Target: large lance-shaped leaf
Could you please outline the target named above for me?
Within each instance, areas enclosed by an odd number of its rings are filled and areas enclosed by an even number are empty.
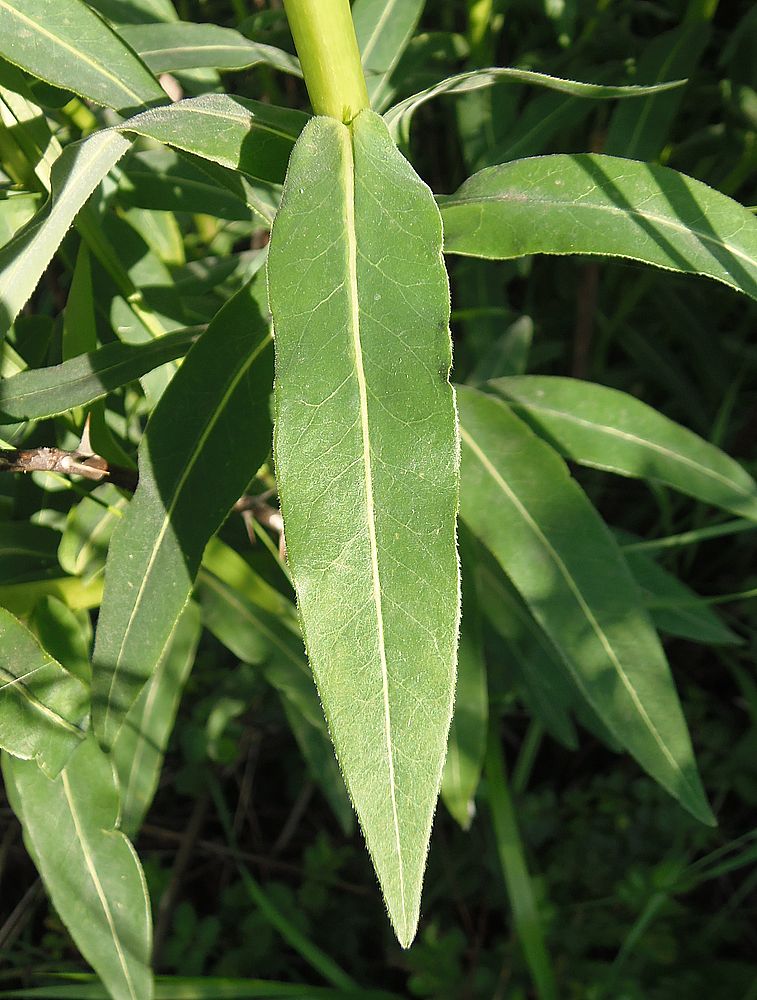
[[[578,463],[628,476],[662,482],[705,503],[712,504],[749,519],[757,520],[757,484],[741,466],[718,448],[632,396],[614,389],[570,378],[543,376],[500,377],[486,386],[507,399],[514,410],[566,457]]]
[[[0,55],[39,78],[103,105],[117,109],[135,108],[147,103],[166,100],[166,95],[155,78],[134,53],[103,20],[82,0],[0,0]]]
[[[241,69],[263,64],[296,76],[302,76],[297,58],[286,52],[269,45],[252,42],[235,30],[212,24],[183,22],[131,25],[120,28],[119,33],[139,54],[149,68],[156,74],[203,68]]]
[[[268,405],[272,374],[271,335],[249,284],[224,307],[191,351],[164,393],[148,425],[139,451],[139,485],[125,517],[116,527],[110,547],[93,660],[93,716],[98,739],[110,746],[134,701],[163,654],[177,620],[187,602],[206,545],[269,452],[270,432]]]
[[[560,654],[585,699],[614,736],[656,780],[703,822],[713,822],[696,768],[687,728],[661,645],[642,603],[641,595],[625,563],[616,542],[558,455],[497,399],[466,387],[459,387],[462,451],[461,517],[493,553]]]
[[[113,746],[113,759],[119,782],[121,807],[120,826],[132,838],[139,830],[157,789],[165,751],[172,731],[183,690],[193,665],[201,630],[200,612],[197,606],[191,602],[178,620],[165,653],[148,684],[144,688],[125,721]]]
[[[279,182],[283,180],[292,146],[309,118],[304,113],[223,94],[208,94],[177,102],[167,107],[153,108],[129,119],[118,128],[148,137],[265,181]]]
[[[88,693],[84,685],[46,652],[27,628],[5,609],[0,607],[0,747],[19,759],[35,761],[51,776],[55,777],[84,738],[84,729],[89,708]]]
[[[136,345],[114,342],[54,366],[21,372],[0,382],[0,424],[39,419],[62,413],[79,406],[87,405],[103,397],[109,392],[134,380],[165,363],[184,355],[200,333],[197,329],[183,329],[144,344]]]
[[[276,408],[275,459],[291,570],[297,591],[307,647],[332,737],[401,944],[409,945],[417,925],[422,877],[444,756],[453,698],[459,605],[455,527],[458,451],[453,390],[447,380],[451,359],[448,286],[441,256],[441,222],[429,191],[398,152],[379,116],[364,110],[349,127],[322,117],[307,125],[293,153],[280,211],[274,224],[269,259],[269,287],[276,339]]]
[[[154,993],[150,967],[151,933],[150,903],[144,877],[136,852],[124,834],[118,830],[119,795],[111,762],[91,737],[80,746],[63,772],[54,780],[49,780],[33,762],[19,761],[3,754],[2,770],[10,803],[23,826],[24,842],[40,874],[52,902],[85,959],[91,964],[114,1000],[150,1000]]]
[[[69,145],[53,166],[51,175],[52,191],[50,200],[31,222],[0,250],[0,335],[8,329],[30,296],[79,211],[98,185],[130,146],[130,140],[116,132],[99,132],[82,142]]]
[[[596,154],[559,154],[530,158],[484,169],[469,179],[454,194],[439,199],[443,217],[446,252],[495,259],[510,259],[536,253],[622,256],[675,271],[707,275],[757,299],[757,220],[745,207],[702,183],[668,168]]]

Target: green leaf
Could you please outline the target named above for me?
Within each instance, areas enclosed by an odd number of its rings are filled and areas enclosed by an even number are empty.
[[[189,98],[165,107],[151,109],[129,119],[118,127],[122,130],[140,134],[265,181],[283,182],[292,147],[308,119],[304,113],[223,94],[208,94],[195,98]]]
[[[191,602],[177,621],[164,655],[129,713],[113,745],[112,754],[120,790],[121,809],[119,826],[129,836],[134,837],[139,830],[151,804],[157,788],[165,752],[174,724],[183,690],[194,662],[201,631],[199,608]]]
[[[544,376],[519,376],[493,380],[486,386],[507,400],[516,413],[565,457],[582,465],[603,469],[626,476],[661,482],[699,500],[753,520],[757,520],[757,484],[741,466],[715,446],[628,394],[607,387],[569,378]]]
[[[3,754],[2,768],[10,803],[22,824],[25,844],[40,874],[52,902],[85,959],[94,968],[113,1000],[149,1000],[154,994],[150,967],[151,919],[147,888],[137,855],[128,839],[117,828],[119,805],[117,785],[110,760],[90,737],[80,746],[63,772],[53,782],[32,763],[19,761]]]
[[[397,994],[387,992],[362,989],[357,993],[353,990],[345,990],[294,983],[268,980],[222,977],[158,976],[156,980],[154,996],[156,1000],[241,1000],[275,1000],[280,997],[292,1000],[349,1000],[402,1000]],[[97,981],[90,981],[79,973],[74,984],[57,984],[7,992],[0,990],[0,997],[27,997],[39,1000],[111,1000],[106,990]]]
[[[438,96],[467,93],[507,82],[536,85],[576,97],[596,99],[609,99],[639,97],[681,86],[684,81],[673,81],[651,87],[631,86],[615,86],[587,83],[564,79],[533,71],[514,68],[494,67],[470,71],[450,77],[407,98],[391,108],[383,116],[392,134],[407,138],[412,117],[419,107]]]
[[[204,549],[270,451],[269,397],[271,381],[271,333],[255,299],[255,290],[251,282],[224,307],[189,353],[164,393],[148,424],[139,452],[139,485],[125,517],[117,525],[110,547],[93,660],[93,718],[98,739],[110,746],[126,715],[161,658],[179,616],[187,602]]]
[[[146,67],[109,26],[83,0],[57,0],[52,4],[46,0],[0,0],[0,55],[42,80],[108,107],[126,109],[157,101],[167,101],[166,94]]]
[[[128,502],[118,489],[110,483],[104,483],[93,490],[69,511],[58,551],[58,557],[61,567],[73,577],[80,577],[85,584],[94,581],[103,571],[110,539],[117,523],[123,519]]]
[[[663,651],[642,603],[641,595],[612,536],[557,454],[497,399],[466,387],[458,388],[462,427],[462,471],[461,516],[481,541],[490,549],[560,654],[581,693],[609,730],[651,775],[701,821],[714,822],[700,783],[686,725]]]
[[[274,224],[269,254],[269,290],[276,334],[276,469],[291,570],[297,591],[307,649],[338,757],[401,944],[408,947],[416,929],[427,848],[445,752],[453,699],[459,598],[455,530],[458,455],[453,392],[447,381],[451,358],[448,285],[440,253],[441,228],[432,196],[393,144],[380,117],[366,110],[348,127],[328,118],[316,118],[306,127],[292,155],[282,205]]]
[[[57,532],[47,526],[20,521],[0,522],[0,583],[9,584],[48,577],[52,574],[60,573],[56,553],[59,537]]]
[[[474,569],[478,548],[462,524],[459,533],[462,568],[462,610],[455,703],[441,788],[442,799],[450,813],[463,830],[469,830],[475,813],[475,795],[480,782],[485,752],[489,710],[481,615],[478,604]]]
[[[55,366],[22,372],[0,382],[0,424],[40,419],[63,413],[76,407],[90,404],[110,392],[133,381],[163,364],[184,355],[200,334],[196,327],[177,331],[153,341],[137,345],[114,342]]]
[[[28,761],[35,761],[51,776],[56,776],[83,739],[89,708],[87,688],[48,654],[24,625],[5,609],[0,607],[0,747],[15,757]]]
[[[273,46],[252,42],[235,30],[207,23],[173,22],[172,23],[126,26],[119,29],[120,36],[128,42],[155,75],[204,68],[215,68],[225,70],[250,68],[262,64],[292,75],[302,77],[299,62],[294,56]]]
[[[49,201],[31,222],[0,250],[0,335],[8,329],[29,298],[79,211],[101,181],[130,147],[130,141],[116,132],[106,131],[96,133],[88,139],[68,146],[54,164],[51,177],[52,191]]]
[[[352,14],[371,106],[377,112],[383,111],[394,94],[392,75],[416,28],[426,0],[355,0],[352,6]]]
[[[509,259],[536,253],[565,254],[590,254],[626,257],[671,270],[709,276],[757,299],[757,219],[738,203],[700,182],[665,167],[594,154],[559,154],[526,159],[482,170],[466,181],[454,195],[439,198],[444,224],[446,252],[495,259]]]
[[[42,645],[64,668],[76,677],[89,689],[91,682],[91,667],[89,659],[92,630],[88,612],[82,612],[78,615],[55,596],[46,596],[39,601],[35,607],[29,623],[32,629]]]

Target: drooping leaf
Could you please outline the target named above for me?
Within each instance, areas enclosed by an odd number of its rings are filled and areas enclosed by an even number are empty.
[[[93,662],[93,716],[98,739],[110,746],[142,687],[162,657],[177,620],[187,602],[205,547],[270,451],[268,404],[271,381],[271,338],[268,323],[261,314],[251,282],[224,307],[197,342],[164,393],[148,424],[139,452],[139,485],[125,517],[116,527],[109,550],[102,607],[98,623]]]
[[[683,81],[674,81],[650,87],[632,86],[616,86],[586,83],[564,79],[533,71],[514,68],[493,67],[485,69],[475,70],[455,75],[403,100],[385,113],[384,118],[392,134],[407,138],[412,118],[420,106],[439,96],[466,93],[506,82],[530,84],[578,97],[597,99],[610,99],[639,97],[681,86]]]
[[[22,823],[25,844],[38,870],[51,900],[85,959],[95,969],[113,1000],[152,1000],[153,988],[150,966],[151,934],[150,904],[144,876],[134,848],[117,826],[119,807],[118,790],[111,762],[91,736],[81,745],[57,779],[49,780],[33,762],[18,761],[3,753],[2,769],[11,806]]]
[[[76,613],[55,596],[46,596],[37,603],[29,622],[30,627],[46,651],[69,672],[75,676],[89,689],[91,681],[91,667],[89,659],[92,630],[88,612]]]
[[[113,745],[112,754],[119,785],[121,809],[119,827],[132,838],[138,832],[147,813],[157,788],[165,752],[174,723],[183,690],[193,665],[201,630],[199,610],[195,604],[190,603],[177,621],[164,655],[129,713]]]
[[[440,222],[429,192],[395,148],[379,116],[361,111],[350,127],[319,117],[306,127],[293,153],[281,208],[274,224],[269,257],[269,286],[276,338],[276,468],[291,570],[297,591],[309,656],[345,780],[359,816],[400,943],[407,946],[415,934],[426,853],[445,751],[454,687],[458,608],[458,574],[454,531],[457,485],[457,447],[453,393],[446,379],[451,359],[447,279],[439,253]]]
[[[547,440],[565,457],[578,463],[628,476],[661,482],[697,499],[753,520],[757,520],[757,484],[741,466],[718,448],[634,397],[614,389],[571,378],[544,376],[518,376],[492,380],[487,387],[509,401],[511,406],[539,435]]]
[[[461,524],[459,534],[462,571],[462,608],[455,704],[442,780],[441,797],[452,816],[464,830],[469,829],[475,813],[475,794],[479,785],[484,761],[488,723],[488,698],[481,615],[478,603],[474,570],[478,547]]]
[[[87,405],[103,397],[109,392],[133,381],[161,365],[184,355],[200,335],[196,328],[180,330],[144,344],[110,343],[92,352],[75,357],[56,366],[25,371],[0,382],[0,424],[41,419],[65,412],[75,407]]]
[[[105,22],[82,0],[12,0],[0,0],[0,55],[38,78],[106,106],[118,109],[128,109],[168,99],[157,81],[134,53]]]
[[[208,94],[200,97],[184,99],[166,107],[150,109],[127,120],[118,128],[148,137],[265,181],[282,182],[293,145],[308,119],[305,113],[223,94]]]
[[[510,259],[535,253],[604,255],[626,257],[671,270],[710,276],[757,299],[757,220],[747,209],[706,185],[668,168],[595,154],[555,155],[536,157],[484,169],[466,181],[456,193],[439,199],[444,223],[445,252],[495,259]]]
[[[85,141],[72,144],[66,148],[53,166],[51,176],[52,192],[49,201],[30,223],[15,236],[13,240],[0,250],[0,335],[8,329],[32,293],[75,217],[97,186],[129,148],[131,141],[116,132],[107,131],[96,133]]]
[[[416,28],[426,0],[356,0],[352,7],[352,15],[372,110],[380,112],[386,108],[394,93],[392,75]]]
[[[0,747],[17,758],[37,764],[50,776],[57,775],[84,738],[89,702],[87,688],[47,653],[28,629],[4,608],[0,608]]]
[[[616,542],[557,454],[497,399],[467,387],[458,388],[461,417],[462,457],[461,515],[468,526],[492,552],[560,654],[580,692],[612,734],[656,780],[702,822],[713,822],[696,768],[689,735],[662,647],[643,607],[641,596]]]
[[[119,33],[134,49],[155,75],[204,68],[213,68],[229,70],[250,68],[261,63],[294,76],[302,76],[297,58],[284,51],[272,46],[251,41],[235,30],[212,24],[185,22],[168,22],[161,24],[144,24],[120,27]]]

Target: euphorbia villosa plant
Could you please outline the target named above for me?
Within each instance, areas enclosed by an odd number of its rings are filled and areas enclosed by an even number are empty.
[[[249,568],[214,536],[270,455],[269,395],[274,386],[273,464],[301,630],[331,739],[399,941],[409,947],[418,926],[424,868],[439,789],[460,823],[468,823],[485,753],[498,755],[496,736],[489,743],[477,600],[496,616],[523,615],[542,643],[543,657],[519,664],[549,727],[571,726],[569,712],[588,719],[704,823],[713,822],[664,652],[622,549],[567,468],[565,460],[658,481],[745,518],[757,519],[757,485],[738,465],[713,446],[634,399],[598,386],[559,378],[518,376],[452,389],[449,287],[443,253],[505,260],[537,253],[613,255],[712,278],[757,298],[757,222],[746,209],[703,184],[666,168],[603,155],[547,155],[485,168],[450,195],[435,197],[404,156],[413,114],[423,102],[515,80],[586,98],[634,98],[677,86],[613,87],[562,80],[523,70],[496,68],[454,76],[391,107],[391,70],[417,19],[417,7],[345,0],[284,0],[299,58],[239,39],[247,58],[305,78],[314,116],[216,93],[169,103],[155,74],[181,68],[152,54],[186,48],[200,26],[176,22],[114,29],[81,0],[18,0],[0,6],[2,100],[21,125],[37,117],[33,77],[112,109],[108,122],[79,143],[22,145],[16,163],[47,200],[0,253],[0,319],[9,329],[74,221],[82,240],[71,291],[92,287],[91,257],[106,268],[144,342],[98,344],[94,325],[57,367],[15,374],[3,383],[0,404],[5,424],[19,424],[87,407],[97,462],[86,448],[2,459],[14,471],[56,471],[116,483],[105,504],[112,523],[104,586],[69,575],[56,593],[71,608],[100,606],[90,668],[53,658],[22,621],[29,609],[0,610],[0,734],[5,782],[28,846],[57,910],[113,997],[151,997],[149,899],[130,837],[137,832],[153,795],[161,759],[144,764],[140,733],[164,748],[199,633],[198,596],[204,624],[243,659],[256,663],[251,633],[289,670],[298,657],[297,618],[284,596],[245,585]],[[168,329],[108,245],[105,205],[88,199],[130,149],[140,136],[190,154],[219,193],[246,201],[272,229],[264,272],[254,273],[202,331]],[[139,377],[152,413],[139,446],[138,475],[115,453],[98,400]],[[290,943],[336,986],[350,981],[324,956],[307,947],[256,886],[257,901]],[[187,353],[168,385],[147,374]],[[450,729],[458,674],[463,708]]]

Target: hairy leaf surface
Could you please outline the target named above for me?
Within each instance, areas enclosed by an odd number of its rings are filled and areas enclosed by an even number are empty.
[[[509,259],[536,253],[561,254],[589,254],[626,257],[670,270],[709,276],[757,299],[757,220],[746,208],[703,183],[665,167],[595,154],[559,154],[530,158],[484,169],[469,179],[452,195],[439,198],[444,224],[446,252],[495,259]]]
[[[293,153],[281,208],[275,222],[269,256],[269,287],[276,339],[276,468],[291,570],[295,582],[309,656],[334,743],[400,942],[407,947],[415,932],[427,848],[445,751],[453,698],[459,598],[455,530],[458,450],[453,392],[447,380],[451,358],[447,278],[440,255],[441,228],[431,194],[395,148],[380,117],[363,111],[349,127],[318,117],[306,127]]]
[[[581,693],[610,731],[652,776],[700,820],[713,822],[698,776],[686,724],[661,645],[642,604],[641,595],[614,539],[557,454],[497,399],[466,387],[459,387],[462,451],[461,517],[497,559],[535,617],[558,650]]]

